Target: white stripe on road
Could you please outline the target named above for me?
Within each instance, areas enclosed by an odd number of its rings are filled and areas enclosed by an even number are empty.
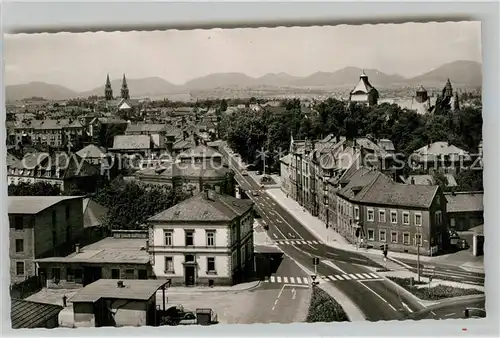
[[[369,273],[369,275],[370,275],[374,278],[378,278],[378,275],[377,275],[373,273]]]
[[[288,277],[283,277],[283,281],[284,283],[288,283]]]
[[[272,276],[270,278],[271,283],[274,283],[275,282],[275,278],[276,277]]]
[[[295,278],[294,277],[290,277],[290,283],[293,284],[295,283]]]
[[[309,279],[307,277],[303,277],[303,280],[304,284],[309,284]]]
[[[355,276],[361,279],[362,279],[366,278],[361,274],[354,274]]]
[[[362,282],[358,282],[359,284],[363,286],[374,294],[384,302],[396,312],[398,312],[388,301],[383,298],[377,293]]]
[[[340,280],[345,280],[341,277],[343,276],[337,275],[335,277]]]
[[[342,275],[343,278],[347,280],[351,280],[351,277],[347,275]]]
[[[305,241],[300,241],[301,244],[309,244]]]
[[[330,275],[330,276],[327,277],[332,281],[336,281],[335,277]]]
[[[369,275],[370,274],[364,273],[360,275],[364,276],[366,278],[370,279],[373,277]]]
[[[279,275],[277,278],[277,282],[280,283],[281,283],[281,278]]]

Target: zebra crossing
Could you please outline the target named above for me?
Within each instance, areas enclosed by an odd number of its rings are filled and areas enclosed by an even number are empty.
[[[328,282],[332,282],[349,281],[356,280],[363,281],[368,280],[381,279],[381,277],[374,273],[352,273],[350,274],[343,274],[323,276],[317,276],[319,277],[315,280],[320,283]],[[289,284],[310,284],[312,281],[311,277],[306,276],[300,277],[274,276],[270,276],[265,278],[264,282],[268,283]]]
[[[296,245],[303,244],[301,245],[323,244],[323,242],[322,241],[310,240],[275,240],[274,242],[279,245]]]

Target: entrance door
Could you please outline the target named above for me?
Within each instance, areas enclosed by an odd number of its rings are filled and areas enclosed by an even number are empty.
[[[196,283],[194,283],[195,279],[195,267],[193,266],[185,266],[185,285],[188,286],[192,286]]]

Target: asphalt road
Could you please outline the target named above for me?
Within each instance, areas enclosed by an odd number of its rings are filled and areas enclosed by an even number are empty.
[[[345,295],[358,306],[368,320],[374,321],[381,320],[392,320],[403,319],[412,313],[422,310],[423,306],[400,292],[393,284],[381,278],[377,278],[370,275],[373,271],[364,266],[382,267],[363,255],[332,248],[321,243],[289,213],[271,199],[261,188],[259,184],[249,177],[241,175],[241,168],[234,158],[229,157],[231,165],[235,171],[236,179],[242,188],[246,190],[258,190],[259,196],[254,196],[250,193],[250,197],[255,203],[255,207],[263,219],[269,227],[269,235],[277,242],[289,242],[280,246],[284,253],[310,271],[314,271],[312,257],[319,257],[322,261],[320,265],[316,267],[318,276],[326,277],[320,282],[332,283]],[[332,261],[337,267],[331,266]]]
[[[422,262],[420,264],[422,271],[422,275],[425,278],[432,274],[428,269],[434,270],[433,278],[438,279],[450,280],[460,282],[480,285],[484,285],[485,275],[484,273],[479,273],[471,272],[464,270],[458,266],[450,265],[451,264]],[[397,260],[404,263],[405,267],[412,267],[407,270],[417,273],[417,265],[418,265],[416,260],[402,259]]]
[[[428,307],[428,308],[410,315],[407,319],[435,319],[439,320],[452,319],[465,319],[464,314],[464,310],[467,308],[481,309],[485,309],[485,299],[484,295],[482,296],[474,297],[467,299],[462,300],[444,301],[439,304]]]

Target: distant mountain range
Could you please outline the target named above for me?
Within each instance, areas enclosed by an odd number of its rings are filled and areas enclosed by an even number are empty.
[[[347,67],[334,72],[317,72],[305,77],[298,77],[283,73],[271,73],[258,78],[253,78],[241,73],[217,73],[197,78],[189,81],[183,85],[176,85],[158,77],[153,77],[137,79],[127,79],[130,92],[133,97],[157,97],[162,95],[177,94],[221,88],[293,87],[300,88],[349,88],[355,86],[363,69],[355,67]],[[445,64],[427,73],[411,78],[406,78],[397,74],[389,75],[374,69],[364,69],[364,71],[375,88],[388,88],[400,86],[414,86],[421,85],[432,88],[444,86],[445,81],[449,78],[455,87],[461,87],[465,86],[478,87],[482,85],[482,65],[477,62],[460,60]],[[33,97],[43,97],[50,100],[63,100],[78,97],[87,97],[93,95],[103,96],[104,90],[104,85],[85,92],[76,92],[62,86],[40,82],[32,82],[30,83],[6,86],[6,97],[8,102]],[[121,85],[121,79],[116,79],[111,82],[114,94],[119,96]]]

